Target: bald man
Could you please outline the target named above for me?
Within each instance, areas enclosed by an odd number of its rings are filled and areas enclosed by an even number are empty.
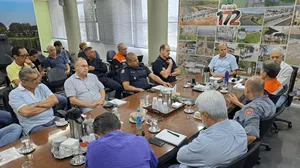
[[[121,70],[121,80],[124,90],[132,92],[141,92],[145,90],[150,88],[147,77],[151,78],[152,79],[159,84],[169,87],[173,86],[169,83],[165,82],[157,76],[150,71],[148,67],[146,67],[143,63],[139,63],[137,56],[135,53],[128,53],[126,57],[127,62],[128,66],[125,68]]]
[[[52,68],[58,68],[64,70],[67,75],[71,74],[70,73],[70,67],[67,60],[63,57],[61,56],[57,56],[56,53],[56,49],[53,45],[49,45],[47,48],[47,52],[48,50],[49,55],[46,59],[45,64],[45,68],[46,66],[47,70],[50,70]]]
[[[211,69],[211,75],[215,77],[225,77],[225,74],[227,70],[230,74],[230,76],[236,75],[238,67],[235,56],[232,55],[227,53],[228,48],[226,43],[220,43],[219,46],[219,54],[213,57],[209,65],[210,71]]]
[[[105,101],[105,92],[103,84],[99,81],[97,76],[88,72],[89,68],[88,64],[86,60],[82,58],[78,58],[78,59],[75,64],[75,73],[71,77],[67,79],[64,85],[66,95],[68,96],[72,105],[80,107],[83,112],[85,113],[90,111],[98,107],[103,105]]]
[[[261,119],[269,117],[275,114],[276,110],[276,106],[268,96],[264,94],[264,81],[261,77],[255,76],[253,76],[246,81],[245,86],[244,94],[247,99],[249,100],[246,105],[245,105],[238,101],[237,97],[233,95],[230,95],[230,99],[232,103],[242,108],[241,109],[240,111],[236,112],[234,119],[240,123],[245,129],[248,137],[248,144],[252,143],[255,139],[259,138],[260,134],[259,125]]]

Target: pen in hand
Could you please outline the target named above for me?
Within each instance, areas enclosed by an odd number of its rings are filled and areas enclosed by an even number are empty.
[[[172,132],[168,130],[167,131],[167,132],[177,137],[179,137],[179,135]]]

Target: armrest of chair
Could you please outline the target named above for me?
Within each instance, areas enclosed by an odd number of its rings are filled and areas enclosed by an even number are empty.
[[[291,104],[293,100],[293,97],[296,96],[297,92],[298,91],[294,90],[288,94],[287,102],[286,106],[289,107]]]

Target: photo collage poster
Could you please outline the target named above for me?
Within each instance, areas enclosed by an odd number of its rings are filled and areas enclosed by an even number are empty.
[[[228,44],[228,53],[230,53],[238,58],[239,70],[238,75],[245,76],[252,76],[260,73],[260,69],[264,60],[270,59],[270,53],[273,48],[281,48],[283,53],[285,62],[294,66],[300,66],[300,54],[300,0],[180,0],[178,29],[177,64],[183,66],[187,73],[200,73],[202,68],[208,65],[213,56],[218,55],[218,44],[224,42]],[[294,88],[300,91],[300,79],[297,80]],[[299,79],[300,73],[297,74]]]

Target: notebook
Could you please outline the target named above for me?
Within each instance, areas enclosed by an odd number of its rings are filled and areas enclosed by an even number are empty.
[[[166,142],[174,145],[177,146],[181,145],[181,143],[183,143],[186,138],[186,136],[182,134],[166,129],[163,130],[159,133],[156,135],[155,136],[156,138]]]
[[[109,102],[118,106],[119,107],[124,105],[128,102],[127,101],[116,99],[112,99],[114,100],[110,100]]]

